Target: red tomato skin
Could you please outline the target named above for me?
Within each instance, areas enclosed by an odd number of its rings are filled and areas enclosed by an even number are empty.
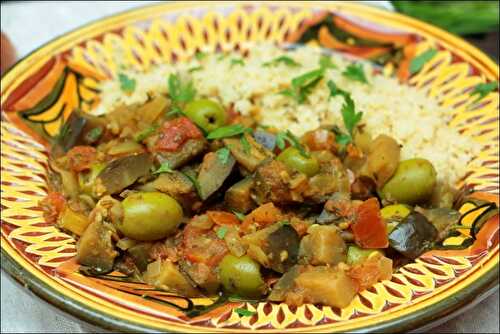
[[[195,139],[203,137],[202,133],[194,123],[190,121],[187,117],[180,117],[164,122],[160,131],[160,135],[155,145],[156,150],[161,151],[166,151],[170,152],[177,151],[187,140],[191,139]]]
[[[381,217],[379,204],[377,198],[370,198],[357,207],[355,220],[351,227],[354,235],[355,243],[362,248],[387,248],[389,244],[386,229],[386,223]]]

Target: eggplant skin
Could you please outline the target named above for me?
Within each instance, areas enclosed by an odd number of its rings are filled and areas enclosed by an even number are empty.
[[[152,165],[152,161],[150,155],[146,153],[141,153],[143,154],[132,155],[114,160],[103,169],[97,177],[96,181],[99,185],[97,190],[100,195],[105,194],[115,194],[120,192],[127,187],[131,185],[140,178],[148,174]]]
[[[267,239],[267,247],[266,252],[269,259],[270,268],[278,272],[283,273],[285,272],[297,263],[300,243],[300,239],[298,234],[293,227],[287,225],[283,225],[275,231],[270,234]]]
[[[417,212],[412,212],[398,225],[397,225],[389,235],[389,242],[391,247],[408,258],[415,259],[427,250],[431,248],[437,239],[439,233],[433,224],[429,222],[425,216]]]

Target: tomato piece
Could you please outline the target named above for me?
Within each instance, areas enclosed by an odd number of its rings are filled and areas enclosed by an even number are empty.
[[[355,243],[362,248],[388,248],[388,238],[386,230],[386,223],[381,217],[379,204],[377,198],[371,198],[362,203],[357,208],[354,222],[351,226],[354,235]]]
[[[68,162],[71,169],[76,172],[79,172],[90,169],[90,167],[96,158],[97,151],[94,147],[90,146],[76,146],[67,152],[67,156]]]
[[[362,291],[374,285],[379,281],[390,279],[392,275],[392,260],[380,254],[375,254],[363,262],[352,267],[348,272],[348,276],[352,278],[356,282],[358,287],[358,291]]]
[[[199,128],[190,120],[186,117],[180,117],[172,120],[166,121],[162,126],[158,140],[156,141],[155,148],[160,151],[170,151],[170,152],[178,150],[187,140],[191,139],[195,139],[203,137],[203,135]]]
[[[220,225],[239,225],[240,223],[237,217],[233,214],[228,212],[220,211],[207,211],[206,213],[208,216],[215,224]]]
[[[336,145],[335,138],[334,134],[330,131],[325,129],[320,129],[308,132],[303,136],[302,140],[309,149],[313,151],[327,150],[336,151]]]
[[[58,192],[49,192],[47,196],[40,202],[40,206],[42,207],[43,211],[43,215],[46,222],[52,224],[56,224],[57,220],[64,208],[66,204],[66,200],[62,194]]]
[[[206,230],[191,226],[188,223],[183,232],[183,243],[184,257],[188,260],[194,263],[203,263],[210,267],[217,266],[219,262],[223,259],[228,250],[224,241],[218,238],[214,231]]]

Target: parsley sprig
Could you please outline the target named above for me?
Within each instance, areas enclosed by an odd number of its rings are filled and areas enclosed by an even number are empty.
[[[308,153],[300,143],[299,139],[288,130],[285,130],[287,131],[277,133],[276,138],[276,144],[280,150],[284,150],[287,142],[293,147],[297,149],[303,157],[309,158],[309,154]]]
[[[307,97],[312,91],[312,90],[319,82],[323,78],[324,74],[324,69],[320,68],[305,73],[299,76],[292,79],[291,83],[291,87],[280,92],[280,94],[293,98],[297,103],[301,104],[305,102]]]
[[[436,49],[429,49],[412,59],[409,66],[409,71],[412,75],[420,71],[426,63],[432,59],[438,52]]]
[[[170,74],[168,81],[168,89],[169,95],[172,101],[172,110],[168,114],[183,114],[181,108],[182,105],[189,102],[193,100],[196,94],[196,90],[193,85],[192,80],[186,83],[182,83],[178,75],[176,74]]]
[[[126,75],[122,73],[118,73],[118,78],[120,82],[120,89],[124,92],[128,94],[132,94],[134,91],[136,87],[136,80],[132,78],[130,78]]]
[[[247,128],[240,124],[232,124],[234,125],[230,125],[218,128],[212,131],[207,135],[207,139],[211,140],[224,138],[231,137],[242,134],[246,132],[251,131],[251,129]]]
[[[280,64],[282,64],[286,65],[290,67],[299,67],[302,65],[293,59],[287,56],[280,56],[275,58],[270,61],[263,63],[264,68],[265,67],[276,66]]]
[[[347,66],[347,67],[342,73],[343,76],[352,80],[367,84],[369,84],[368,83],[362,64],[356,63],[354,63]]]

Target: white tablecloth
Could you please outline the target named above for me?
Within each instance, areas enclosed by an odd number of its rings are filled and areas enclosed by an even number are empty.
[[[1,30],[8,35],[16,48],[18,57],[22,57],[37,47],[64,32],[75,28],[92,20],[118,12],[149,3],[154,3],[159,1],[148,1],[96,2],[92,1],[82,2],[55,2],[50,1],[40,2],[25,2],[2,2],[1,7]],[[96,331],[89,326],[81,326],[76,322],[55,311],[44,302],[37,299],[28,294],[6,277],[7,276],[2,270],[1,277],[1,332],[44,332],[67,333]],[[481,332],[492,333],[499,332],[499,295],[498,291],[470,311],[436,328],[433,332],[455,333],[460,332]],[[372,3],[390,8],[390,4],[385,1],[377,1]]]

